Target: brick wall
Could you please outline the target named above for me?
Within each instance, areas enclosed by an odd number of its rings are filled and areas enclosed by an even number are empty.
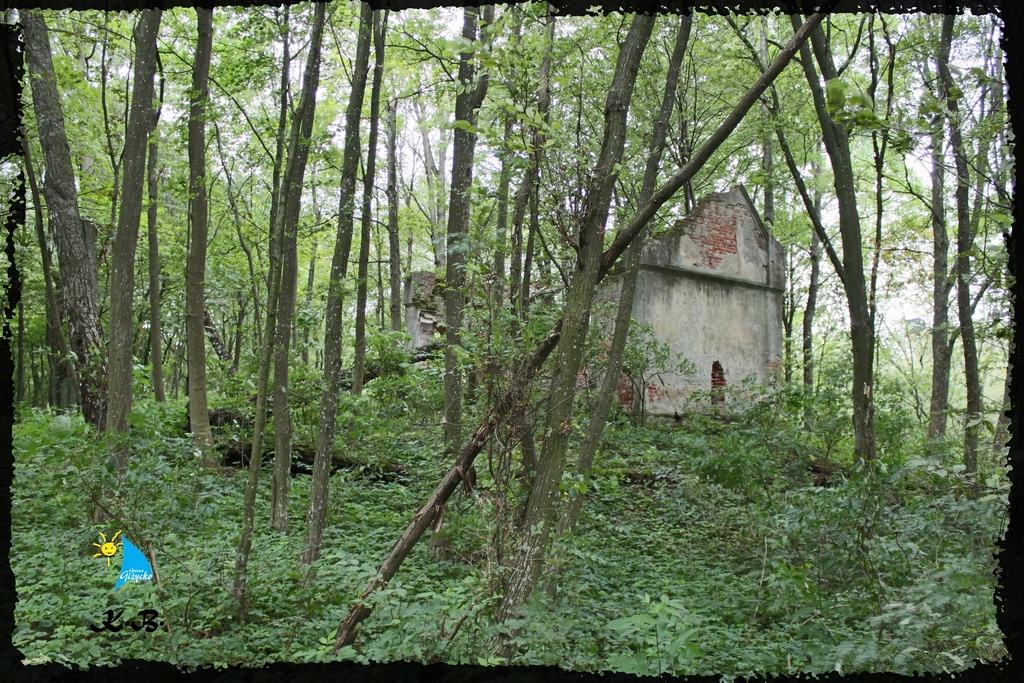
[[[704,207],[700,221],[694,227],[692,237],[699,245],[702,265],[716,270],[726,255],[734,255],[738,253],[737,244],[737,226],[742,217],[741,212],[745,214],[745,208],[736,205],[720,203],[712,203]]]

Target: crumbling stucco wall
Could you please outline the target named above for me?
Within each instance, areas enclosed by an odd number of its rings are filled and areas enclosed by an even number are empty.
[[[714,367],[717,390],[723,377],[727,386],[735,385],[750,377],[763,384],[768,383],[770,370],[781,362],[784,277],[784,253],[780,244],[768,233],[743,187],[705,197],[681,220],[665,235],[649,239],[644,245],[632,317],[641,324],[650,322],[658,339],[668,344],[673,354],[680,354],[696,364],[695,375],[666,374],[644,389],[648,416],[673,417],[683,414],[687,400],[694,391],[711,392]],[[628,407],[634,392],[620,384],[619,399]],[[609,284],[608,295],[617,299],[618,277]]]

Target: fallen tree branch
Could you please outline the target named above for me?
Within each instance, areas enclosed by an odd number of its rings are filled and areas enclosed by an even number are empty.
[[[511,409],[522,401],[531,382],[558,343],[562,323],[559,319],[552,331],[538,346],[532,355],[515,373],[511,385],[492,408],[483,422],[476,428],[454,464],[420,509],[414,516],[371,582],[339,628],[331,654],[336,654],[340,648],[352,642],[356,626],[372,613],[372,609],[365,605],[365,599],[376,590],[385,586],[391,580],[414,545],[429,527],[435,516],[462,481],[462,472],[467,471],[494,431]]]

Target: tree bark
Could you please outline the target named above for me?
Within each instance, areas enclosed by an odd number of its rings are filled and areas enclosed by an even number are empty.
[[[156,128],[154,124],[153,136],[150,141],[147,162],[147,181],[149,202],[147,210],[149,288],[150,292],[150,333],[151,381],[156,402],[166,401],[163,378],[163,364],[160,307],[160,295],[161,291],[160,276],[159,247],[157,229],[158,173],[157,166],[158,144],[156,137]]]
[[[187,260],[186,287],[186,338],[188,373],[188,408],[194,443],[201,450],[203,463],[210,466],[213,462],[210,452],[213,444],[207,400],[206,372],[205,287],[206,258],[208,235],[208,203],[206,187],[206,161],[205,144],[206,114],[209,97],[209,75],[212,50],[212,9],[196,7],[198,34],[193,70],[188,127],[190,245]]]
[[[45,295],[45,313],[47,329],[47,342],[51,372],[49,398],[51,404],[60,405],[59,396],[63,394],[59,387],[66,380],[77,386],[79,384],[74,360],[63,329],[61,311],[57,298],[53,275],[52,255],[47,241],[44,227],[41,198],[28,139],[24,126],[20,126],[20,134],[23,146],[23,156],[26,174],[34,207],[34,223],[36,236],[40,249]]]
[[[127,417],[132,404],[134,328],[133,304],[136,248],[142,209],[143,190],[146,172],[146,154],[148,135],[152,128],[154,79],[156,67],[156,42],[161,16],[161,10],[143,10],[132,34],[136,48],[132,98],[124,146],[122,194],[116,234],[112,248],[112,266],[110,280],[110,338],[108,350],[108,387],[106,423],[106,431],[126,433],[129,427]],[[114,450],[115,463],[122,469],[127,466],[128,451]]]
[[[823,91],[812,61],[811,50],[804,46],[801,50],[801,63],[814,100],[814,105],[822,131],[822,139],[833,168],[833,186],[836,192],[842,248],[843,280],[851,323],[853,424],[856,456],[868,460],[876,458],[873,391],[874,332],[864,269],[863,249],[855,182],[847,131],[842,125],[834,122],[828,112]],[[815,58],[827,82],[838,77],[823,31],[819,28],[812,33],[811,38]],[[795,14],[791,19],[795,27],[800,23]]]
[[[951,356],[949,342],[949,321],[948,317],[949,281],[948,252],[949,241],[946,223],[944,199],[944,117],[936,116],[932,137],[931,206],[931,221],[933,237],[933,316],[931,337],[932,355],[932,387],[930,400],[928,438],[934,439],[946,435]],[[940,39],[936,62],[948,65],[950,45]],[[945,102],[946,94],[942,78],[937,80],[937,99]]]
[[[307,565],[320,557],[322,537],[326,521],[329,470],[334,448],[339,386],[342,372],[341,358],[342,340],[342,283],[346,275],[352,236],[354,201],[355,175],[359,160],[359,125],[369,61],[369,48],[372,29],[373,11],[367,3],[362,3],[352,87],[347,112],[338,229],[329,283],[325,327],[323,368],[324,372],[323,390],[320,405],[319,425],[307,516],[307,544],[300,561]]]
[[[387,143],[387,171],[388,175],[387,188],[388,210],[389,264],[389,283],[390,289],[389,306],[391,330],[399,333],[403,328],[404,322],[401,271],[401,248],[399,236],[398,210],[397,159],[397,100],[391,100],[387,107],[388,138]]]
[[[98,320],[99,302],[95,237],[90,224],[80,218],[74,171],[55,79],[47,27],[43,19],[34,12],[21,11],[21,18],[34,107],[46,171],[43,187],[48,213],[48,221],[59,259],[61,297],[69,328],[68,343],[77,360],[78,382],[83,415],[86,421],[99,430],[105,426],[106,386],[102,338]]]
[[[284,205],[280,216],[282,240],[282,266],[275,348],[274,394],[275,450],[271,513],[271,525],[279,531],[288,531],[288,499],[290,482],[292,430],[288,390],[289,356],[297,292],[297,234],[300,215],[303,184],[315,114],[317,89],[319,83],[322,39],[325,20],[325,3],[316,3],[310,43],[299,101],[292,123],[288,146],[288,155],[282,186]]]
[[[813,342],[814,336],[814,321],[816,313],[817,298],[820,285],[820,265],[822,253],[821,243],[816,234],[812,234],[810,253],[810,272],[807,296],[802,323],[802,381],[804,392],[804,427],[808,432],[813,429],[812,417],[813,413],[811,404],[815,386],[814,375],[815,366]],[[815,197],[817,209],[820,213],[820,195]]]
[[[956,283],[961,345],[963,349],[965,378],[967,397],[967,409],[965,417],[964,462],[967,474],[976,472],[979,423],[982,417],[982,400],[977,343],[973,320],[973,308],[970,288],[971,280],[971,260],[970,255],[974,245],[974,234],[969,205],[969,164],[961,130],[958,89],[953,80],[947,60],[938,64],[939,77],[943,85],[950,129],[950,138],[957,178],[956,182],[955,199],[957,222],[957,246]],[[943,16],[940,38],[944,50],[948,51],[952,38],[954,15]]]
[[[357,280],[357,294],[355,340],[355,354],[353,370],[352,393],[357,396],[362,393],[366,363],[366,315],[369,248],[371,239],[372,203],[376,165],[376,151],[381,88],[385,54],[384,49],[384,38],[386,30],[387,12],[382,17],[380,11],[376,11],[374,19],[374,40],[375,60],[371,91],[371,100],[370,125],[366,165],[364,175],[361,226],[361,236]]]
[[[478,79],[472,49],[467,47],[460,55],[458,80],[460,85],[455,104],[455,126],[446,250],[447,255],[444,297],[446,337],[444,399],[444,432],[445,452],[452,457],[459,451],[461,438],[463,385],[458,357],[465,299],[465,266],[467,259],[473,163],[477,135],[475,131],[477,112],[487,92],[489,78],[486,70]],[[462,37],[470,46],[477,40],[478,8],[465,7]],[[493,4],[484,7],[482,21],[486,26],[493,22]]]

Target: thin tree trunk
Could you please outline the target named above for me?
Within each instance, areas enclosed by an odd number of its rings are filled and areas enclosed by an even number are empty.
[[[258,278],[252,250],[247,243],[242,232],[242,223],[233,186],[231,173],[228,167],[222,145],[218,126],[214,122],[214,129],[221,166],[224,173],[228,202],[231,209],[240,246],[246,256],[250,279],[250,293],[254,308],[255,330],[255,345],[259,348],[262,338],[262,320],[258,287]],[[237,371],[237,357],[233,364]],[[279,194],[276,189],[273,194]],[[236,347],[236,357],[239,352]]]
[[[954,93],[958,91],[951,75],[948,60],[939,62],[938,68],[944,91],[950,129],[950,140],[953,151],[956,174],[955,198],[957,221],[957,250],[956,279],[957,299],[967,395],[967,411],[965,416],[964,463],[967,473],[974,473],[977,468],[977,454],[979,423],[982,416],[982,400],[979,364],[971,298],[971,260],[970,255],[974,245],[974,235],[969,206],[969,165],[962,136],[959,115],[959,99]],[[952,41],[954,15],[947,15],[943,17],[940,39],[942,50],[948,51]]]
[[[465,266],[467,259],[473,162],[477,135],[474,130],[477,119],[477,110],[481,105],[488,89],[489,78],[486,71],[478,77],[471,47],[460,53],[459,70],[460,93],[456,96],[455,122],[466,122],[469,127],[455,127],[447,237],[446,285],[444,294],[446,337],[444,397],[444,434],[445,452],[452,457],[459,452],[462,426],[462,378],[458,363],[457,349],[460,345],[465,299]],[[478,10],[474,7],[465,7],[462,37],[471,46],[477,39]],[[487,5],[483,12],[483,22],[489,26],[493,21],[493,5]]]
[[[76,386],[79,384],[74,360],[63,329],[61,311],[57,297],[53,276],[52,256],[47,241],[44,227],[41,198],[27,136],[24,126],[20,126],[24,163],[34,207],[34,225],[40,250],[45,292],[45,311],[47,330],[47,343],[48,353],[51,360],[51,384],[56,390],[66,379]],[[61,390],[49,397],[51,404],[58,404]]]
[[[309,261],[307,276],[307,283],[305,297],[305,307],[308,312],[312,309],[313,292],[315,279],[315,267],[317,259],[317,251],[318,245],[315,240],[312,247],[312,254]],[[308,352],[311,344],[311,325],[306,324],[303,330],[303,343],[301,351],[302,361],[304,365],[309,365],[309,356]]]
[[[367,159],[364,174],[361,226],[361,237],[358,268],[354,366],[351,392],[356,396],[362,393],[366,363],[366,313],[368,278],[368,265],[372,218],[372,203],[376,165],[376,151],[381,88],[385,54],[384,49],[384,38],[386,30],[387,12],[382,17],[378,10],[374,18],[374,40],[375,60],[371,91],[370,129],[368,142]]]
[[[279,112],[274,163],[272,175],[272,188],[270,214],[270,234],[268,256],[271,264],[280,264],[281,235],[273,229],[280,226],[280,214],[283,210],[282,176],[286,162],[287,144],[287,127],[291,101],[290,84],[291,63],[290,44],[290,11],[287,4],[283,9],[282,49],[283,53],[281,74],[279,88]],[[268,300],[270,290],[275,289],[279,294],[279,286],[274,279],[280,277],[280,270],[271,267],[268,273]],[[276,321],[276,311],[271,312],[268,301],[267,317],[274,315]],[[266,332],[272,336],[276,330]]]
[[[424,163],[424,173],[427,184],[427,207],[423,212],[430,226],[431,243],[435,259],[435,268],[440,269],[446,268],[446,253],[443,228],[447,221],[444,198],[445,179],[443,175],[445,160],[444,134],[442,131],[442,143],[440,165],[436,164],[429,136],[423,106],[418,99],[413,101],[417,117],[417,123],[420,130]]]
[[[206,183],[206,164],[205,141],[206,115],[209,97],[209,74],[212,51],[212,9],[197,8],[198,35],[193,70],[190,109],[188,124],[189,185],[190,190],[189,209],[190,243],[187,261],[185,316],[188,372],[188,409],[194,444],[202,451],[202,464],[213,465],[211,451],[213,444],[207,401],[206,370],[205,290],[205,277],[209,219]]]
[[[929,439],[945,436],[947,424],[951,355],[949,343],[949,321],[948,317],[949,281],[948,250],[949,241],[946,223],[944,199],[944,116],[936,116],[932,137],[931,206],[931,221],[933,237],[933,316],[931,337],[932,357],[932,386],[930,402],[928,435]],[[950,45],[940,40],[936,61],[946,64],[948,69]],[[947,99],[942,79],[937,80],[937,98],[941,101]]]
[[[387,183],[388,215],[389,259],[389,276],[390,292],[389,307],[392,332],[400,332],[403,328],[404,321],[403,308],[403,300],[401,288],[401,248],[399,236],[398,210],[397,159],[397,100],[391,100],[387,107],[388,138],[387,143]]]
[[[362,3],[352,89],[347,111],[338,229],[329,282],[325,327],[323,362],[324,371],[323,390],[320,405],[319,425],[307,516],[307,544],[300,560],[303,564],[311,563],[320,557],[323,533],[326,522],[329,470],[333,454],[341,376],[342,320],[342,283],[346,275],[352,236],[354,202],[355,174],[359,160],[359,124],[369,63],[369,47],[372,30],[373,12],[368,3]]]
[[[300,97],[292,123],[288,147],[288,158],[282,185],[284,204],[280,216],[282,240],[282,267],[275,350],[274,395],[275,457],[272,492],[271,526],[279,531],[288,531],[288,500],[290,480],[292,431],[288,387],[290,341],[297,293],[297,233],[301,209],[302,189],[315,116],[317,88],[319,83],[322,39],[325,20],[325,3],[316,3],[311,38]]]
[[[290,67],[289,40],[289,15],[287,5],[284,9],[284,28],[279,125],[274,173],[274,182],[271,206],[269,263],[266,315],[266,325],[263,335],[259,339],[259,358],[255,415],[252,441],[243,506],[243,524],[236,559],[233,589],[239,623],[245,623],[247,608],[247,572],[255,521],[255,504],[261,466],[267,414],[267,390],[277,326],[277,314],[280,283],[280,249],[274,246],[280,241],[279,229],[282,223],[278,218],[281,205],[280,171],[285,148],[284,133],[286,129],[288,110],[288,78]]]
[[[153,137],[150,142],[147,163],[147,180],[149,200],[147,211],[147,220],[149,255],[148,259],[150,298],[150,329],[151,381],[156,402],[166,401],[163,378],[163,364],[160,307],[160,269],[157,224],[158,179],[157,164],[158,145],[154,129]]]
[[[814,333],[813,328],[816,311],[817,300],[820,283],[820,265],[822,254],[821,243],[816,234],[812,233],[810,253],[810,271],[807,298],[802,323],[802,357],[804,400],[804,427],[808,432],[813,429],[812,414],[812,398],[814,394],[814,372],[815,366],[813,345]],[[820,194],[815,194],[816,210],[820,211]]]
[[[866,460],[874,459],[876,455],[874,420],[873,383],[874,335],[867,282],[865,277],[863,249],[854,174],[847,130],[834,122],[828,112],[820,81],[812,61],[811,50],[804,46],[801,50],[801,63],[814,100],[815,108],[822,131],[822,139],[831,162],[838,209],[843,258],[844,288],[846,292],[851,323],[853,386],[852,390],[855,455]],[[816,60],[826,81],[838,77],[831,54],[825,42],[825,33],[819,28],[812,33],[811,40]],[[794,15],[791,19],[795,27],[799,25],[799,18]]]
[[[502,143],[503,152],[496,199],[497,207],[495,236],[496,244],[493,260],[491,285],[489,293],[489,306],[491,328],[490,335],[494,334],[499,311],[504,306],[505,264],[506,239],[507,240],[509,192],[512,162],[509,146],[513,132],[513,118],[511,114],[506,113]]]
[[[142,209],[143,191],[146,174],[146,152],[149,133],[153,126],[153,95],[156,66],[156,43],[161,15],[161,10],[143,10],[133,32],[136,49],[132,99],[124,145],[122,194],[117,230],[112,249],[112,267],[110,279],[110,338],[108,350],[108,387],[106,423],[106,431],[126,433],[129,427],[127,417],[132,405],[134,326],[133,308],[136,248]],[[119,469],[127,467],[128,450],[114,450],[113,457]]]
[[[99,306],[95,237],[90,224],[80,219],[74,171],[55,79],[47,27],[41,17],[30,11],[21,11],[19,15],[22,24],[32,95],[46,171],[43,187],[47,205],[49,223],[59,257],[61,297],[69,328],[68,342],[77,359],[78,381],[83,415],[86,421],[99,430],[105,426],[106,386],[102,338],[98,320]]]

